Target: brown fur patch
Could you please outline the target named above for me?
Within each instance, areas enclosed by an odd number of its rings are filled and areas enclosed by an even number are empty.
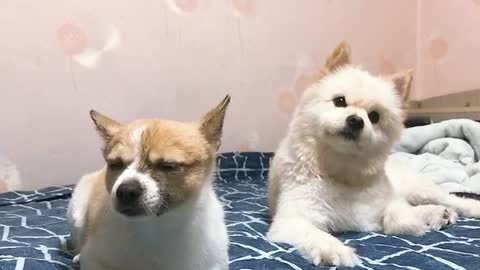
[[[208,179],[208,177],[214,165],[215,156],[215,152],[209,143],[201,133],[197,125],[166,121],[159,121],[145,128],[142,137],[142,156],[139,168],[148,173],[152,178],[156,180],[160,188],[168,197],[169,203],[169,207],[173,207],[196,193]],[[178,168],[170,169],[162,168],[166,165],[173,166],[178,166]]]

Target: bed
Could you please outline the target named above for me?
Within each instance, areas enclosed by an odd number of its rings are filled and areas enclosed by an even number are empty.
[[[230,248],[230,269],[235,270],[260,269],[264,270],[275,269],[309,270],[314,269],[344,269],[332,267],[315,267],[302,258],[296,250],[289,245],[267,242],[265,235],[269,222],[266,203],[266,180],[272,153],[224,153],[219,156],[216,189],[221,200],[225,206],[226,216],[231,243]],[[0,270],[30,270],[79,269],[72,261],[72,255],[66,251],[69,237],[65,217],[66,210],[73,186],[62,186],[33,191],[0,193]],[[423,237],[407,237],[387,236],[377,233],[346,233],[338,236],[355,248],[362,259],[362,265],[353,269],[398,269],[471,270],[480,269],[480,220],[461,218],[457,224],[442,231],[429,233]]]

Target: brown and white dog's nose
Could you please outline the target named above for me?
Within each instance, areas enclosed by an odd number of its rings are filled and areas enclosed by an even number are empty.
[[[357,115],[351,115],[346,118],[346,120],[347,126],[351,128],[354,131],[358,131],[362,130],[364,126],[364,122],[362,118]]]
[[[135,203],[141,196],[143,192],[143,189],[140,183],[136,180],[128,180],[118,186],[116,193],[117,200],[122,204],[126,205]]]

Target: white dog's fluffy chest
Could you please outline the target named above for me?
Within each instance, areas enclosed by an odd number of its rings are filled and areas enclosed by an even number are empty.
[[[292,205],[301,205],[303,211],[308,212],[308,215],[314,216],[316,220],[321,220],[325,230],[334,231],[378,231],[382,230],[382,216],[387,203],[393,199],[393,188],[386,176],[370,182],[368,186],[363,185],[355,186],[350,185],[319,176],[299,176],[292,167],[290,167],[291,162],[284,162],[282,172],[288,174],[278,178],[282,187],[284,194],[279,202],[283,209],[290,209],[296,211]],[[275,197],[274,193],[271,197]]]
[[[187,270],[222,270],[227,269],[227,234],[224,224],[222,207],[211,190],[202,200],[201,205],[193,205],[183,206],[179,209],[172,210],[161,217],[135,221],[129,220],[111,211],[107,211],[105,218],[102,223],[98,225],[98,230],[90,236],[81,253],[81,263],[82,269],[102,269],[129,270],[133,269],[170,270],[182,269]]]
[[[367,188],[353,188],[336,183],[323,180],[319,180],[319,192],[316,203],[328,206],[323,208],[327,217],[331,220],[329,227],[330,231],[378,231],[382,229],[382,215],[387,202],[391,197],[392,192],[390,186],[384,181],[380,181]]]

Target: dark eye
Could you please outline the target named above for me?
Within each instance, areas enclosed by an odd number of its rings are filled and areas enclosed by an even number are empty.
[[[116,160],[107,160],[107,163],[110,169],[115,170],[119,170],[125,168],[125,162],[123,160],[119,159],[114,159]]]
[[[164,172],[181,172],[183,169],[182,163],[169,161],[159,161],[155,163],[155,166],[160,170]]]
[[[368,115],[369,118],[372,124],[375,124],[379,122],[380,115],[379,114],[377,111],[371,111]]]
[[[347,107],[347,105],[346,100],[344,96],[338,96],[333,99],[333,102],[336,107]]]

